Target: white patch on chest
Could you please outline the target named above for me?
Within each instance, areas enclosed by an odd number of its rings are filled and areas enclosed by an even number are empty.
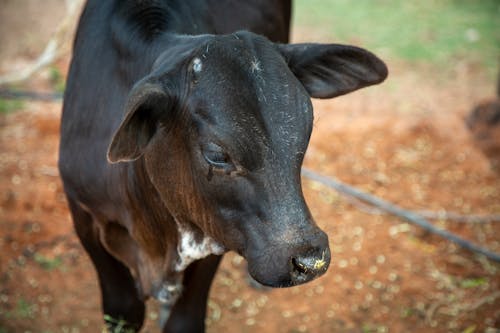
[[[175,270],[178,272],[184,271],[192,262],[206,257],[211,254],[220,255],[224,253],[225,251],[224,247],[209,236],[204,236],[201,241],[197,241],[194,232],[185,228],[179,227],[179,242],[177,248],[178,256],[178,260],[175,266]]]

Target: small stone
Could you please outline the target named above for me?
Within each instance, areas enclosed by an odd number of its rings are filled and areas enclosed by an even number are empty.
[[[152,320],[156,320],[158,317],[158,313],[154,311],[150,311],[152,312],[149,312],[148,317]]]
[[[377,332],[380,333],[387,333],[389,331],[387,327],[382,325],[382,326],[377,327]]]
[[[234,266],[238,266],[242,263],[244,259],[243,257],[239,255],[235,255],[232,259],[232,261],[231,261]]]
[[[257,306],[261,307],[265,306],[268,300],[268,297],[265,295],[263,295],[259,297],[256,302]]]
[[[322,294],[324,290],[324,287],[321,285],[319,285],[315,287],[315,292],[318,294]]]
[[[298,327],[298,331],[301,332],[307,332],[307,327],[305,325],[301,325]]]
[[[384,255],[378,255],[376,259],[376,261],[378,264],[382,264],[384,263],[386,259]]]
[[[369,273],[373,275],[377,273],[378,269],[377,266],[371,266],[369,269]]]
[[[398,285],[391,285],[388,287],[388,291],[391,293],[395,294],[399,292],[400,290],[400,286]]]
[[[19,175],[15,175],[13,176],[12,176],[11,180],[12,184],[17,185],[19,185],[21,182],[21,177]]]
[[[246,321],[246,325],[251,326],[255,325],[256,321],[254,318],[248,318]]]
[[[239,308],[243,303],[244,302],[240,299],[239,298],[235,299],[232,303],[231,306],[235,308]]]

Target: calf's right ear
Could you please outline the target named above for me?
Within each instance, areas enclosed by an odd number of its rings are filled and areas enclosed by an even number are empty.
[[[385,80],[388,74],[387,68],[383,61],[367,50],[353,46],[337,44],[277,44],[279,50],[284,57],[290,69],[303,85],[311,97],[320,98],[330,98],[345,94],[364,87],[380,83]]]
[[[167,92],[165,86],[158,82],[150,79],[141,81],[134,86],[130,93],[125,107],[126,111],[125,117],[113,137],[107,153],[107,158],[110,163],[125,162],[136,160],[143,154],[148,144],[158,130],[162,119],[168,115],[174,103],[174,99],[172,95]]]

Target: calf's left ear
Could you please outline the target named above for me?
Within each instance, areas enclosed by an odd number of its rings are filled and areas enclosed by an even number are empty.
[[[125,108],[125,117],[113,137],[110,145],[108,149],[107,158],[110,163],[125,162],[136,160],[143,154],[146,147],[159,128],[162,119],[168,116],[174,104],[174,97],[167,93],[166,89],[161,83],[154,80],[149,79],[138,82],[130,92]]]
[[[388,70],[384,62],[370,52],[357,47],[337,44],[276,44],[279,50],[286,60],[290,69],[307,90],[311,97],[320,98],[330,98],[345,94],[364,87],[380,83],[385,80],[388,74]]]

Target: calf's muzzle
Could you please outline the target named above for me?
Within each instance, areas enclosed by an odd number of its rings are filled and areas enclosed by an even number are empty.
[[[272,287],[289,287],[302,284],[312,280],[320,276],[326,272],[330,263],[330,253],[327,235],[316,226],[314,232],[307,234],[297,234],[296,239],[292,241],[274,244],[265,250],[248,252],[247,259],[249,263],[249,273],[256,281],[264,285]]]

